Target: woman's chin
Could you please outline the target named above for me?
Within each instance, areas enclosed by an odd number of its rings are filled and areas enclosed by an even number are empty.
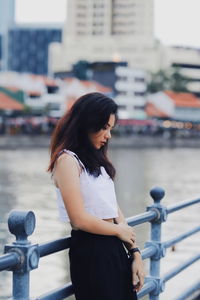
[[[101,144],[97,144],[93,145],[96,150],[98,150],[102,149],[105,145],[105,143],[99,143]]]
[[[96,145],[96,149],[99,150],[103,148],[104,146],[104,144],[99,144],[101,145]]]

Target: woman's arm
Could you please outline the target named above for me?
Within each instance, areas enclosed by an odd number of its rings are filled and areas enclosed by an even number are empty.
[[[126,220],[118,204],[118,217],[116,218],[115,219],[118,224],[121,223],[127,224]]]
[[[127,222],[118,204],[118,217],[116,218],[115,219],[118,224],[123,223],[123,224],[127,224]],[[134,245],[130,245],[129,243],[124,243],[127,249],[128,250],[129,250],[133,248],[137,247],[136,240],[135,238]],[[134,257],[138,255],[138,252],[136,252],[132,255],[134,255]]]
[[[126,224],[116,224],[105,221],[98,218],[87,213],[84,207],[80,186],[80,180],[79,175],[80,171],[74,158],[67,154],[63,154],[63,155],[59,157],[56,163],[54,174],[54,178],[61,192],[65,206],[69,216],[69,218],[73,226],[85,231],[97,234],[108,235],[114,235],[124,241],[129,243],[133,246],[134,235],[132,227],[131,227]]]
[[[145,273],[144,268],[144,267],[141,255],[139,252],[134,252],[136,253],[133,253],[132,272],[132,280],[134,287],[134,289],[138,292],[139,292],[144,284]],[[118,218],[115,218],[117,223],[120,223],[127,224],[126,220],[121,210],[118,205]],[[136,240],[135,241],[133,247],[132,245],[131,247],[129,243],[124,242],[125,247],[126,245],[127,250],[137,247]]]

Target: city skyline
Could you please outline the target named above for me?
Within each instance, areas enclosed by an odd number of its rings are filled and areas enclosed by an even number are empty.
[[[170,45],[179,45],[196,47],[200,48],[200,39],[198,36],[197,30],[200,26],[200,20],[198,14],[200,8],[200,4],[195,0],[154,0],[155,4],[155,37],[160,40],[165,44]],[[52,1],[44,0],[16,0],[16,13],[15,15],[17,23],[63,23],[66,17],[66,6],[67,0]],[[46,9],[48,5],[48,14]],[[38,9],[39,5],[41,9]],[[55,9],[57,13],[55,15]]]

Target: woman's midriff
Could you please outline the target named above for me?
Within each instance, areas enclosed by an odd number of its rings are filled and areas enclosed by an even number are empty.
[[[114,223],[114,219],[112,218],[108,219],[104,219],[102,220],[107,221],[113,223]]]
[[[102,219],[105,221],[109,222],[114,223],[114,219],[112,218],[108,219]],[[72,225],[74,224],[70,223],[73,230],[80,230],[76,227]]]

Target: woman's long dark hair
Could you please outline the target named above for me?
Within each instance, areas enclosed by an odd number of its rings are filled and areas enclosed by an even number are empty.
[[[52,136],[50,148],[51,158],[48,171],[52,172],[57,158],[60,151],[64,149],[70,150],[76,153],[85,166],[89,173],[97,177],[101,173],[100,166],[104,167],[111,178],[113,179],[115,175],[115,169],[107,156],[107,144],[103,146],[99,149],[95,149],[88,137],[89,133],[93,133],[97,132],[105,126],[108,122],[111,114],[115,114],[115,121],[117,118],[117,104],[110,98],[100,93],[90,93],[83,96],[78,99],[71,108],[58,122]]]

